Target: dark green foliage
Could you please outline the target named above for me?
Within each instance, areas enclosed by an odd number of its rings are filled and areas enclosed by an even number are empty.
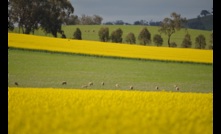
[[[110,37],[112,41],[113,42],[118,43],[122,43],[123,39],[122,38],[123,32],[119,27],[118,29],[114,31],[111,33],[111,37]]]
[[[61,32],[61,35],[62,33],[61,38],[66,38],[66,34],[65,36],[63,29]]]
[[[130,44],[136,44],[136,39],[134,33],[131,33],[131,32],[126,36],[126,40],[125,41]]]
[[[100,41],[105,42],[109,41],[109,28],[107,27],[101,27],[98,33]]]
[[[162,39],[161,35],[157,34],[155,34],[153,40],[154,43],[158,46],[162,46],[163,42],[163,37]]]
[[[205,49],[206,45],[206,40],[204,35],[200,34],[200,35],[196,37],[195,42],[195,48],[201,49]]]
[[[80,24],[80,21],[77,15],[70,15],[69,17],[65,19],[65,24],[68,25],[75,25]]]
[[[78,28],[76,28],[76,30],[73,35],[74,40],[75,39],[82,40],[81,34],[81,30]]]
[[[74,9],[69,0],[34,0],[30,1],[24,0],[10,0],[10,4],[8,6],[9,14],[9,18],[10,22],[14,23],[18,23],[19,29],[21,28],[23,33],[27,34],[34,33],[34,30],[38,29],[39,24],[43,30],[47,33],[51,33],[54,37],[57,37],[57,33],[61,33],[61,26],[64,22],[64,21],[70,14],[74,12]]]
[[[198,18],[189,19],[187,23],[187,27],[193,29],[208,30],[212,30],[213,28],[213,15],[206,15],[208,16],[203,17],[205,16],[202,17],[198,16]]]
[[[208,14],[212,14],[210,12],[206,10],[202,10],[200,14],[200,15],[205,16],[210,15]]]
[[[175,42],[171,42],[170,46],[171,44],[171,47],[177,47],[177,44]]]
[[[190,34],[186,34],[181,45],[181,47],[186,48],[191,48],[192,44],[191,38]]]
[[[151,35],[147,28],[145,28],[147,27],[143,28],[139,34],[138,38],[140,42],[140,44],[144,45],[152,43],[151,42]]]

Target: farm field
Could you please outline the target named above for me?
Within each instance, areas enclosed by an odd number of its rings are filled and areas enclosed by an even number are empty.
[[[212,93],[191,93],[169,92],[151,92],[133,91],[111,90],[85,90],[75,89],[71,90],[63,89],[41,88],[16,88],[9,87],[8,92],[8,134],[27,133],[37,134],[41,133],[54,134],[68,134],[72,133],[79,134],[98,134],[102,133],[109,134],[114,134],[118,133],[123,134],[174,134],[213,134],[213,97]]]
[[[109,43],[105,44],[101,42],[93,41],[80,41],[65,39],[58,39],[45,37],[8,33],[9,37],[8,42],[8,130],[9,134],[31,133],[34,134],[44,133],[51,134],[97,134],[101,133],[112,134],[132,134],[136,133],[143,134],[213,134],[213,50],[203,50],[145,46],[119,44]],[[93,85],[86,87],[81,87],[89,84],[89,82],[93,82]],[[175,90],[175,84],[179,87],[179,91]],[[134,90],[130,90],[130,86],[133,86]],[[154,88],[158,86],[158,91]],[[104,81],[104,85],[100,84]]]
[[[140,59],[151,60],[176,61],[177,62],[188,62],[201,63],[212,64],[213,60],[213,51],[211,50],[188,49],[182,48],[173,48],[163,47],[149,46],[133,45],[114,43],[107,43],[95,41],[84,41],[64,39],[59,39],[55,38],[29,35],[17,34],[9,33],[8,43],[8,47],[27,49],[36,50],[56,52],[65,53],[70,53],[92,55],[111,57]]]
[[[155,86],[159,86],[160,90],[171,91],[175,91],[174,85],[179,86],[181,92],[213,92],[213,66],[205,64],[183,63],[155,61],[149,61],[126,59],[86,56],[71,54],[65,54],[24,50],[16,49],[8,49],[8,86],[15,86],[13,82],[18,82],[20,87],[39,87],[80,88],[84,85],[91,81],[95,84],[87,88],[91,89],[129,89],[129,85],[133,85],[135,90],[155,90]],[[62,81],[66,81],[68,85],[61,85]],[[120,84],[118,88],[114,87],[116,83]],[[102,80],[105,84],[103,87],[101,84]]]
[[[126,37],[128,33],[133,32],[135,35],[137,41],[135,42],[138,44],[140,44],[138,39],[137,39],[139,34],[142,29],[142,28],[147,27],[147,28],[151,34],[151,36],[152,40],[155,34],[161,34],[158,32],[159,28],[160,27],[154,26],[145,26],[119,25],[70,25],[68,26],[62,26],[62,30],[63,30],[67,38],[73,38],[73,34],[76,29],[76,28],[80,28],[80,29],[82,33],[82,39],[85,40],[99,41],[99,39],[98,32],[101,27],[108,27],[109,29],[109,34],[112,34],[110,33],[118,28],[121,28],[123,32],[123,43],[125,43],[125,37]],[[210,39],[211,33],[211,31],[201,30],[189,29],[186,31],[185,29],[181,29],[183,30],[178,31],[174,34],[171,37],[171,42],[176,42],[179,48],[181,44],[186,33],[188,32],[191,36],[192,44],[192,48],[196,47],[195,46],[195,39],[199,34],[203,34],[205,36],[207,45],[206,47],[208,50],[208,48],[211,43],[210,44],[211,37]],[[52,35],[50,34],[46,34],[40,29],[35,31],[34,35],[36,35],[52,37]],[[168,47],[167,42],[168,39],[166,35],[163,34],[161,35],[164,41],[163,44],[164,47]],[[19,33],[19,32],[18,28],[14,28],[16,29],[12,32],[15,33]],[[151,42],[150,46],[154,46],[153,42],[152,44]],[[58,37],[61,37],[60,33],[59,35],[58,33]]]

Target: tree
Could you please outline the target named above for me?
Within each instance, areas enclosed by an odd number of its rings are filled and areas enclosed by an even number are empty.
[[[41,20],[40,23],[43,30],[47,33],[53,33],[51,34],[55,37],[57,37],[57,33],[61,33],[61,26],[69,16],[70,14],[74,12],[74,9],[69,0],[49,0],[45,3],[42,3],[43,12],[43,16],[41,16]]]
[[[187,33],[185,36],[181,45],[181,47],[186,48],[191,48],[192,43],[190,34]]]
[[[140,41],[140,43],[144,45],[152,43],[151,42],[151,35],[147,28],[145,27],[144,27],[139,34],[138,38]]]
[[[136,44],[136,39],[134,34],[130,32],[126,37],[126,40],[125,41],[130,44]]]
[[[96,25],[100,25],[102,22],[103,18],[101,16],[95,15],[94,15],[92,19],[93,19],[93,23]]]
[[[158,46],[162,46],[163,42],[163,37],[162,39],[161,35],[157,34],[155,34],[153,40],[154,43]]]
[[[134,25],[148,25],[148,22],[145,20],[141,20],[140,21],[136,21],[135,20]]]
[[[78,28],[76,28],[76,30],[73,35],[73,38],[78,40],[82,40],[81,34],[81,30]]]
[[[163,33],[167,35],[168,37],[168,46],[171,47],[170,40],[170,39],[172,35],[173,34],[177,31],[181,29],[184,25],[185,21],[186,23],[186,18],[181,18],[181,15],[178,14],[174,12],[172,13],[171,14],[171,18],[164,18],[164,19],[161,23],[161,25],[159,31],[161,33]]]
[[[10,12],[9,17],[12,23],[18,23],[19,28],[19,32],[21,27],[23,33],[27,34],[34,33],[34,30],[38,29],[39,25],[40,25],[43,30],[47,33],[52,33],[53,37],[57,37],[57,32],[61,33],[61,25],[68,16],[72,13],[73,13],[74,9],[69,0],[31,0],[33,1],[27,0],[10,0],[9,3],[10,3],[9,12]]]
[[[124,21],[122,20],[116,20],[115,23],[115,25],[124,25]]]
[[[8,2],[8,30],[13,31],[14,30],[14,26],[13,21],[11,15],[11,5],[9,1]]]
[[[100,25],[103,19],[103,18],[97,15],[92,16],[88,16],[84,14],[83,14],[79,20],[80,20],[80,24],[85,25]]]
[[[201,34],[197,36],[195,40],[195,48],[202,49],[204,49],[206,45],[206,40],[204,35]]]
[[[18,23],[19,28],[19,32],[21,27],[22,31],[22,33],[29,34],[30,32],[34,32],[34,30],[38,28],[38,23],[40,18],[38,13],[39,13],[41,9],[40,5],[44,0],[34,0],[30,2],[29,0],[10,0],[9,3],[9,17],[10,23],[8,24],[17,23]]]
[[[122,43],[123,39],[122,38],[123,32],[119,27],[118,29],[114,31],[111,33],[111,37],[110,37],[112,41],[113,42],[118,43]]]
[[[210,14],[210,12],[206,10],[202,10],[200,14],[201,15],[205,17],[206,16]]]
[[[69,17],[65,19],[65,24],[68,25],[76,25],[80,23],[79,19],[77,15],[70,15]]]
[[[107,27],[101,27],[98,33],[100,41],[105,42],[107,42],[109,39],[109,28]]]

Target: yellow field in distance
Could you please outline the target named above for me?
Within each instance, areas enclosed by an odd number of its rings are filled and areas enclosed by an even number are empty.
[[[140,59],[161,60],[172,61],[187,62],[206,63],[213,64],[213,50],[204,50],[185,48],[172,48],[164,47],[148,46],[134,45],[114,43],[107,43],[95,41],[76,40],[68,39],[54,38],[48,37],[29,35],[10,33],[8,33],[8,47],[20,48],[36,50],[43,50],[57,52],[64,52],[80,54],[85,54],[103,56],[118,57],[131,58]]]

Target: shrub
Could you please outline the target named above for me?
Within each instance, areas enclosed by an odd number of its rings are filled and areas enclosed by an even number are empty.
[[[206,44],[206,40],[204,35],[200,34],[200,35],[196,37],[195,42],[195,48],[201,49],[205,49]]]
[[[181,47],[186,48],[191,48],[192,43],[190,34],[186,34],[181,45]]]
[[[122,43],[123,39],[122,38],[123,32],[119,27],[118,29],[112,32],[111,34],[111,38],[112,42],[118,43]]]
[[[76,28],[76,30],[73,35],[74,40],[75,39],[82,40],[81,34],[81,30],[78,28]]]
[[[161,35],[157,34],[155,36],[154,34],[153,42],[158,46],[162,46],[163,42],[163,37],[162,39]]]
[[[129,33],[126,37],[126,42],[130,44],[136,44],[136,39],[134,34],[133,33]]]
[[[151,42],[151,35],[147,28],[146,27],[142,29],[138,37],[139,41],[140,39],[140,44],[144,45],[152,43]]]
[[[98,33],[100,41],[105,42],[109,41],[109,28],[107,27],[104,27],[100,28],[100,29]]]

